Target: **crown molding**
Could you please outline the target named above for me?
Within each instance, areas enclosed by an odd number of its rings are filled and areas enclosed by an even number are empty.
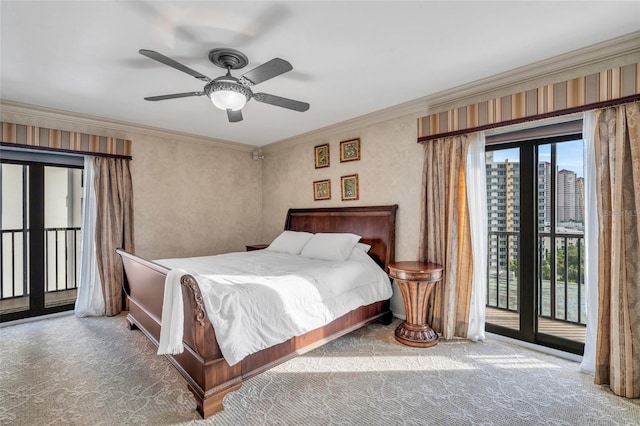
[[[640,62],[640,30],[626,35],[550,58],[482,79],[429,95],[404,103],[309,132],[269,144],[262,147],[265,152],[283,149],[289,146],[300,144],[341,133],[351,132],[367,126],[390,120],[413,115],[417,119],[431,114],[513,93],[516,87],[519,92],[569,79],[602,71],[612,67]]]
[[[138,134],[165,139],[177,139],[181,141],[220,148],[246,152],[257,150],[255,146],[235,142],[209,138],[192,134],[169,130],[127,122],[107,119],[90,115],[77,113],[13,101],[0,99],[0,121],[6,121],[29,125],[46,126],[43,122],[56,122],[56,129],[68,131],[77,131],[77,126],[89,126],[98,129],[97,133],[110,133],[103,136],[112,136],[132,140],[135,146],[135,135]]]

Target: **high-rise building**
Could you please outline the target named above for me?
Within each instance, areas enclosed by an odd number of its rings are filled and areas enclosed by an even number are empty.
[[[538,169],[537,179],[538,183],[538,232],[547,232],[550,230],[552,209],[551,197],[552,193],[551,188],[551,163],[547,162],[538,162]]]
[[[558,172],[556,185],[557,191],[557,206],[556,204],[557,218],[557,222],[566,222],[575,221],[576,217],[576,201],[577,197],[576,184],[576,173],[569,170],[563,169]]]
[[[487,153],[486,162],[488,219],[489,243],[490,254],[489,259],[489,270],[507,271],[509,258],[517,258],[519,241],[516,234],[520,228],[520,166],[518,162],[511,162],[507,160],[503,162],[494,162],[492,153]]]
[[[576,177],[576,213],[575,222],[584,222],[584,177]]]
[[[495,162],[492,152],[488,152],[486,158],[487,200],[488,207],[489,255],[489,270],[503,271],[507,269],[509,258],[517,258],[519,241],[517,234],[520,229],[520,163],[511,161]],[[572,171],[563,169],[556,173],[556,222],[582,222],[584,217],[584,200],[583,196],[584,180]],[[542,233],[550,232],[553,217],[552,202],[552,170],[551,163],[542,161],[538,165],[537,175],[538,231]]]

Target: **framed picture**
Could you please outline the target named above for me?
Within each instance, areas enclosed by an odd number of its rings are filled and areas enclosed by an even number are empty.
[[[314,201],[321,200],[327,200],[331,199],[331,183],[329,179],[325,180],[315,181],[314,180],[313,185]]]
[[[342,176],[341,179],[341,195],[343,201],[352,200],[358,200],[359,196],[358,174],[352,174],[354,175]]]
[[[360,138],[348,140],[346,141],[340,142],[340,161],[343,162],[360,160]]]
[[[314,154],[315,161],[315,168],[321,168],[330,166],[330,157],[329,144],[319,145],[314,147],[315,155]]]

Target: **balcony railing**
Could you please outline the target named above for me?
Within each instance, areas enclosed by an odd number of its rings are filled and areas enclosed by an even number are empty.
[[[538,270],[539,281],[538,294],[538,315],[542,317],[582,324],[586,324],[584,280],[584,235],[576,233],[539,233]]]
[[[68,227],[64,228],[45,228],[45,246],[44,250],[45,258],[45,293],[53,293],[77,288],[77,275],[79,259],[81,231],[80,227]],[[29,229],[10,229],[2,231],[2,239],[0,243],[0,276],[2,280],[0,287],[0,300],[28,296],[30,292],[29,277]]]
[[[519,232],[502,232],[490,231],[488,234],[488,253],[487,306],[518,312],[518,283],[517,264],[513,262],[517,257],[517,250],[512,248],[518,246],[518,242]]]
[[[539,317],[579,324],[586,324],[584,281],[584,235],[576,233],[539,233],[538,246],[539,261],[537,266],[538,272],[538,281],[537,285],[538,303],[537,311]],[[518,262],[519,232],[499,232],[489,231],[488,254],[487,306],[514,312],[519,312],[518,282]]]

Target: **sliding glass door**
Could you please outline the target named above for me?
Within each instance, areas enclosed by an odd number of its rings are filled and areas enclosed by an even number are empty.
[[[8,159],[3,151],[0,173],[2,192],[0,207],[2,231],[0,250],[1,261],[0,312],[3,321],[23,318],[72,309],[76,298],[78,260],[80,255],[81,215],[83,177],[82,159],[67,159],[66,164],[49,164],[37,161]],[[45,156],[50,162],[57,157]]]
[[[582,141],[579,134],[566,136],[511,143],[488,148],[486,156],[489,243],[488,248],[487,330],[519,339],[577,353],[583,353],[586,320],[584,301],[584,219],[582,152]]]

